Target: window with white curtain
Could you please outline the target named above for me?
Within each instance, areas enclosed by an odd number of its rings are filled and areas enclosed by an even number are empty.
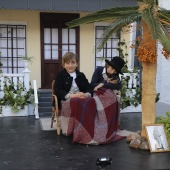
[[[3,64],[1,68],[4,74],[5,73],[19,73],[23,71],[24,66],[23,62],[22,57],[26,55],[26,25],[14,25],[0,24],[0,62]]]
[[[105,64],[105,59],[111,60],[114,56],[119,56],[119,51],[117,50],[119,41],[120,41],[120,36],[116,34],[113,34],[108,40],[101,51],[98,51],[97,46],[98,48],[98,42],[100,38],[103,33],[107,28],[107,26],[95,26],[95,67],[98,66],[104,66]]]

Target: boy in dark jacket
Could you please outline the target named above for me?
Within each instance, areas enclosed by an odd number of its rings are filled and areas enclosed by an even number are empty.
[[[61,107],[61,103],[60,105],[61,100],[66,100],[70,98],[77,98],[84,99],[90,97],[92,94],[92,89],[85,75],[77,69],[78,63],[77,55],[71,52],[68,52],[63,56],[62,63],[64,69],[57,74],[55,81],[54,90],[57,96],[59,104],[59,108]]]

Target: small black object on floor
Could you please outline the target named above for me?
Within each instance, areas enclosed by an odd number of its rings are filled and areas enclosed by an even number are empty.
[[[129,143],[126,142],[126,139],[103,145],[99,145],[95,146],[72,143],[72,137],[67,137],[63,135],[57,136],[56,131],[42,131],[39,120],[35,120],[35,116],[31,116],[27,117],[10,117],[0,118],[0,170],[87,170],[98,170],[96,163],[97,158],[111,158],[111,169],[116,170],[156,169],[170,169],[170,152],[149,153],[151,152],[140,149],[136,149],[129,147]],[[121,128],[127,130],[137,132],[135,131],[141,130],[141,113],[121,113]]]

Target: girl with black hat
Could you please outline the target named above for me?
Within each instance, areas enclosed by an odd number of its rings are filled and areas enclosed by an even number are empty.
[[[96,117],[98,121],[97,124],[95,121],[95,123],[100,130],[100,135],[106,136],[108,141],[108,137],[107,135],[109,134],[111,135],[109,138],[112,141],[116,139],[116,135],[120,124],[120,96],[118,92],[116,91],[121,89],[121,81],[119,77],[119,74],[123,74],[122,71],[121,71],[125,63],[123,59],[119,57],[115,56],[111,61],[107,60],[105,60],[106,64],[105,67],[100,66],[96,68],[94,72],[92,77],[91,84],[94,90],[93,95],[93,97],[95,101],[96,107],[98,112]],[[103,127],[107,127],[107,129],[104,133],[103,128]]]
[[[116,56],[110,61],[106,59],[105,61],[106,63],[105,67],[99,66],[98,66],[94,72],[92,77],[91,84],[94,89],[94,91],[96,91],[100,88],[102,87],[107,88],[113,90],[120,90],[121,88],[121,82],[119,76],[119,74],[124,74],[121,71],[125,63],[123,59],[117,56]]]

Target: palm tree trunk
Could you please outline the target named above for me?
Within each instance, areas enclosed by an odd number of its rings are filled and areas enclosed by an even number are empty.
[[[156,79],[157,63],[145,62],[142,63],[143,68],[142,75],[142,134],[140,134],[144,137],[146,137],[145,126],[147,124],[151,124],[155,123],[156,112],[155,103],[156,92],[155,89],[156,83]],[[153,50],[155,53],[156,55],[156,40],[153,40],[149,31],[149,29],[145,21],[142,21],[143,31],[143,42],[147,44],[149,42],[152,47],[153,48],[149,50]],[[146,56],[149,57],[151,56]],[[148,53],[147,55],[149,55]]]

